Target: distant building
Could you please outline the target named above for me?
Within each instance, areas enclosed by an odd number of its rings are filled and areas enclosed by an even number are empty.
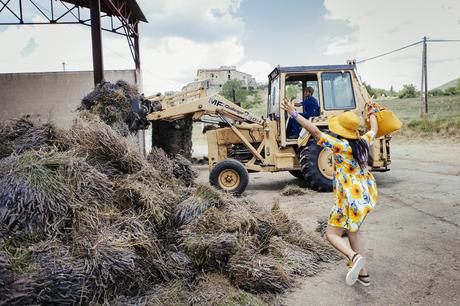
[[[246,87],[255,87],[256,83],[255,79],[249,74],[236,70],[236,66],[221,66],[220,68],[214,69],[199,69],[197,72],[197,77],[196,81],[210,80],[210,86],[217,86],[222,87],[223,84],[229,80],[234,79],[241,80]]]
[[[236,79],[242,81],[243,85],[248,88],[257,86],[255,78],[249,74],[236,70],[236,66],[222,66],[215,69],[197,69],[197,76],[194,82],[192,82],[184,86],[182,90],[190,90],[197,89],[202,87],[206,88],[208,93],[212,94],[220,91],[222,87],[228,80],[232,80]]]

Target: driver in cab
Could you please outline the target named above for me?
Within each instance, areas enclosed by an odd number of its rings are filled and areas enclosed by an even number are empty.
[[[303,110],[301,114],[304,118],[308,119],[311,117],[320,116],[320,108],[318,102],[314,96],[313,98],[314,89],[309,86],[305,88],[303,96],[303,101],[298,102],[294,101],[294,105],[297,107],[302,106]],[[287,128],[287,135],[289,139],[298,139],[301,129],[297,121],[293,120],[289,120]]]

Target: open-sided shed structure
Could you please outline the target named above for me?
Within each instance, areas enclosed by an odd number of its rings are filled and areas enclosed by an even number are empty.
[[[135,0],[19,0],[0,0],[0,25],[29,25],[52,24],[83,24],[91,27],[94,79],[95,85],[99,83],[104,79],[103,64],[101,31],[104,30],[126,37],[135,64],[137,77],[140,78],[139,25],[140,22],[147,22],[146,18]],[[24,9],[33,10],[37,14],[41,16],[40,21],[31,18],[31,13],[27,11],[28,14],[24,14]]]

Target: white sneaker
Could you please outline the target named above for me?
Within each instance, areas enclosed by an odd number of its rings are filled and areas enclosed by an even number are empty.
[[[345,280],[347,285],[351,286],[354,285],[358,278],[360,270],[362,269],[365,263],[365,261],[364,257],[363,257],[357,253],[353,256],[352,260],[353,264],[347,274]]]

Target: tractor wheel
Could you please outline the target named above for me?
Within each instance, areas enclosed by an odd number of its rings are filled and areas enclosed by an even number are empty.
[[[249,181],[249,177],[248,172],[242,163],[234,159],[229,158],[221,161],[216,164],[211,171],[209,178],[210,184],[226,192],[239,195],[239,194],[243,193],[247,186]]]
[[[305,179],[303,175],[301,170],[289,170],[289,173],[295,177],[301,180],[304,180]]]
[[[307,143],[306,147],[301,150],[300,155],[300,162],[303,176],[309,183],[311,188],[318,191],[332,191],[333,167],[333,163],[332,161],[333,155],[331,150],[318,146],[314,138]]]

